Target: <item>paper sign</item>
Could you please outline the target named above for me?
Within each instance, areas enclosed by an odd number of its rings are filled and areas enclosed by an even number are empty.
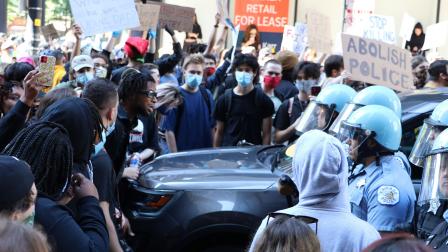
[[[307,27],[304,23],[299,23],[295,26],[286,25],[284,28],[283,39],[282,38],[281,50],[285,50],[292,51],[299,55],[303,53],[305,50],[307,43]]]
[[[371,15],[374,13],[375,9],[375,0],[347,0],[345,1],[344,24],[344,31],[350,30],[353,24],[363,22],[363,20],[366,16]]]
[[[343,34],[342,37],[344,64],[345,70],[351,74],[351,79],[358,81],[385,86],[398,91],[402,91],[414,89],[411,62],[411,55],[409,51],[400,48],[377,40],[366,39],[350,35]]]
[[[330,21],[329,17],[317,12],[313,11],[309,11],[307,14],[308,41],[310,47],[317,50],[318,52],[327,53],[331,53],[332,49],[332,40],[330,27],[331,27]]]
[[[71,11],[77,24],[79,24],[83,31],[83,36],[85,37],[106,32],[115,31],[120,31],[129,28],[139,27],[140,25],[135,5],[133,0],[94,0],[96,1],[88,0],[70,0]]]
[[[221,23],[226,24],[226,19],[230,19],[228,11],[228,0],[216,0],[217,10],[217,11],[221,16]]]
[[[426,29],[425,42],[423,46],[422,50],[435,49],[437,48],[445,45],[447,41],[448,27],[448,20],[443,22],[431,25]]]
[[[47,41],[51,41],[60,37],[59,33],[58,33],[53,24],[51,24],[41,27],[41,31],[43,35]]]
[[[408,41],[410,40],[416,23],[416,19],[408,14],[409,13],[404,13],[400,30],[399,36],[405,40]]]
[[[348,29],[346,33],[364,38],[369,39],[379,40],[391,44],[396,44],[395,24],[394,17],[390,16],[372,15],[365,17],[362,22],[354,23],[352,27]]]
[[[277,0],[273,1],[259,0],[238,0],[234,1],[235,5],[234,24],[240,24],[240,30],[246,30],[247,26],[253,24],[257,25],[260,32],[283,33],[284,26],[288,24],[289,16],[289,0]]]
[[[159,5],[147,4],[137,3],[136,6],[141,26],[137,29],[144,31],[149,29],[150,28],[154,30],[157,28],[158,21],[159,19],[160,7]]]
[[[179,31],[191,32],[193,29],[193,21],[195,14],[195,9],[193,8],[161,3],[151,1],[147,1],[147,3],[160,6],[159,23],[159,27],[163,28],[167,24],[171,29]]]

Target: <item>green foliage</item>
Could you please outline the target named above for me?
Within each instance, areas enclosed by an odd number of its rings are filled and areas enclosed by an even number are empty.
[[[71,14],[70,9],[69,0],[44,0],[46,7],[46,19],[47,23],[56,20],[71,20]],[[7,9],[7,14],[8,22],[11,22],[14,18],[19,17],[25,17],[27,11],[19,12],[19,8],[20,0],[8,0]]]

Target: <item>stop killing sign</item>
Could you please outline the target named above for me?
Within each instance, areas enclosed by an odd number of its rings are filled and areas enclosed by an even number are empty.
[[[343,34],[342,37],[343,48],[344,66],[345,70],[349,72],[352,80],[361,81],[371,84],[375,84],[385,86],[393,89],[397,91],[414,90],[411,62],[411,55],[408,51],[387,43],[376,40],[365,39],[360,37]]]

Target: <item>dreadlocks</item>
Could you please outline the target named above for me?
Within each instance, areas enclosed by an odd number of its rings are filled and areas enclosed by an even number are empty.
[[[146,76],[136,69],[131,68],[124,71],[121,77],[120,83],[119,85],[118,92],[120,100],[126,100],[130,98],[137,93],[138,93],[147,89],[147,84],[148,80],[147,76]]]
[[[4,151],[5,154],[16,157],[27,162],[30,166],[35,177],[35,183],[38,190],[55,199],[59,199],[67,186],[72,173],[73,159],[73,152],[71,143],[68,135],[65,129],[58,124],[49,122],[40,122],[34,124],[29,127],[22,130],[7,146]]]

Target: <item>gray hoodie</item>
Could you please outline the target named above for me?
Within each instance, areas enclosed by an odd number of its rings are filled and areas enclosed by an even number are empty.
[[[279,211],[277,212],[293,215],[300,215],[309,216],[318,219],[318,230],[317,234],[323,252],[356,251],[360,251],[376,240],[381,238],[379,234],[374,227],[351,214],[347,180],[348,176],[348,166],[342,145],[337,139],[319,130],[313,130],[302,135],[298,141],[295,155],[293,161],[293,179],[297,186],[299,193],[299,203],[293,207]],[[266,226],[267,217],[262,222],[253,240],[249,251],[253,251],[256,241],[261,235]],[[311,229],[315,229],[315,224],[310,224]]]

